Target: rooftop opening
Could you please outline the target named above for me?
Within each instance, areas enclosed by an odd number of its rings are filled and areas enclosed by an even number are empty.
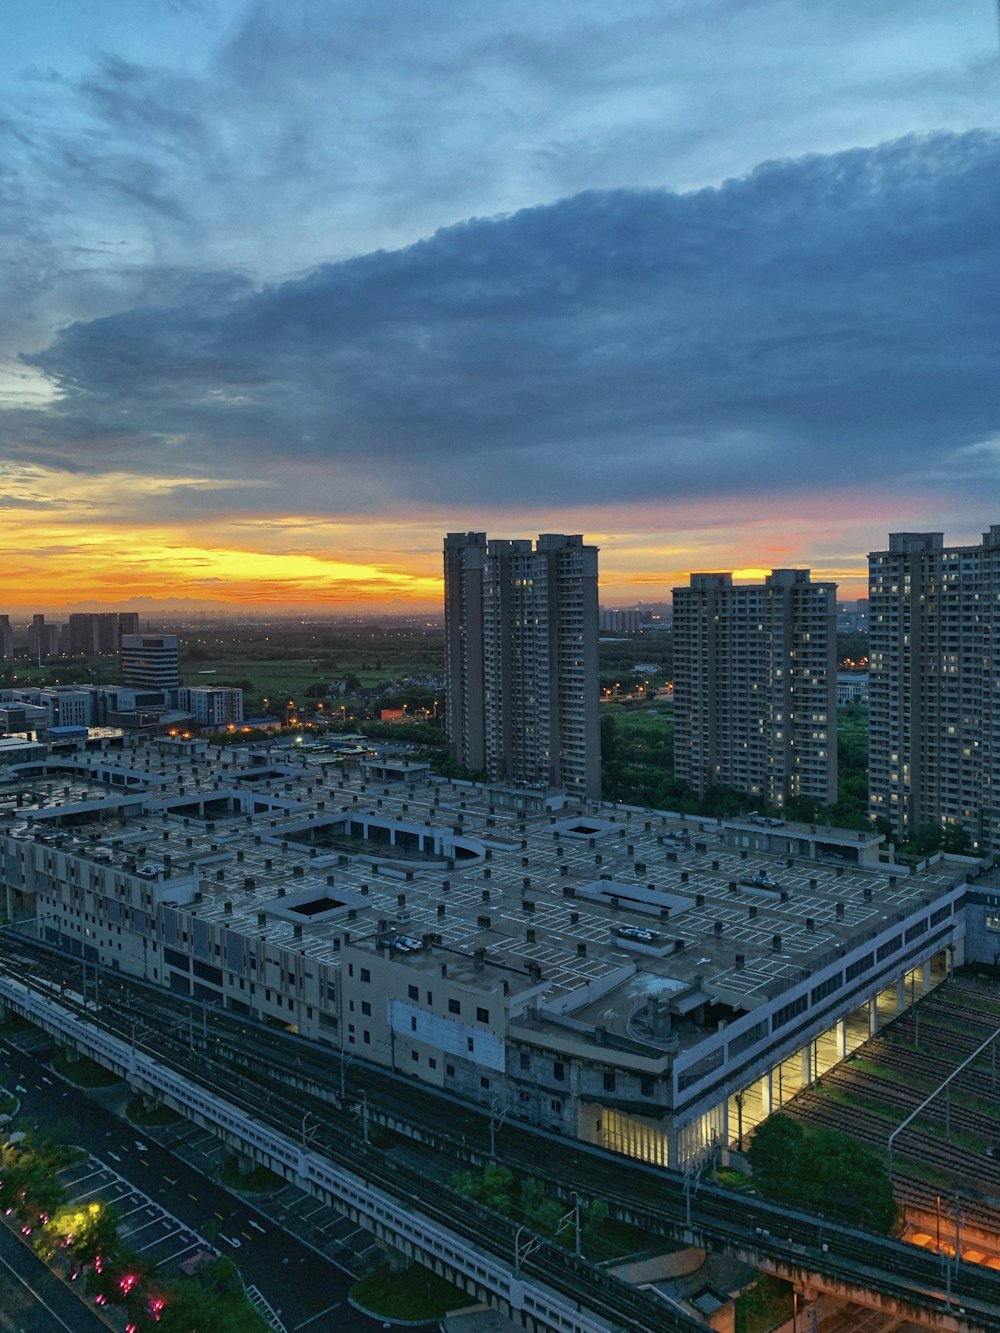
[[[311,918],[320,914],[346,906],[344,901],[324,895],[307,901],[289,905],[287,910]]]

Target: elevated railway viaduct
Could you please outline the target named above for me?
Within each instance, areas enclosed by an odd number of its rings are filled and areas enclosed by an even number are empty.
[[[66,963],[38,946],[8,939],[0,945],[0,996],[7,1007],[126,1078],[132,1086],[211,1129],[235,1149],[339,1207],[387,1242],[518,1319],[525,1328],[541,1330],[698,1329],[699,1321],[653,1296],[633,1289],[559,1248],[542,1243],[528,1252],[512,1222],[450,1194],[426,1172],[365,1146],[369,1119],[450,1157],[475,1164],[488,1159],[492,1137],[498,1158],[544,1179],[555,1192],[605,1198],[616,1215],[668,1238],[732,1254],[796,1283],[801,1290],[825,1290],[933,1327],[955,1331],[1000,1330],[1000,1275],[965,1265],[956,1273],[949,1298],[938,1258],[899,1242],[846,1228],[755,1199],[749,1211],[726,1190],[493,1118],[357,1061],[346,1064],[306,1042],[109,973],[100,1004],[64,989]],[[311,1111],[321,1128],[306,1139],[304,1126]]]

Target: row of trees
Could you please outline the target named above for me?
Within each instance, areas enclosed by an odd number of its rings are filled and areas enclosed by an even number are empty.
[[[700,799],[686,783],[675,779],[673,755],[674,729],[672,716],[666,711],[631,714],[606,707],[601,714],[602,768],[605,796],[611,800],[725,819],[753,809],[763,809],[759,798],[727,787],[712,788]],[[787,802],[782,813],[789,819],[864,831],[871,827],[868,811],[868,710],[864,704],[854,703],[838,710],[838,797],[829,807],[810,797],[794,797]],[[923,855],[941,848],[959,852],[968,844],[962,829],[942,830],[939,825],[929,825],[913,839],[912,849]]]
[[[884,1159],[842,1132],[825,1129],[808,1129],[787,1115],[776,1113],[760,1124],[755,1131],[747,1154],[753,1171],[753,1180],[761,1192],[787,1205],[883,1233],[890,1233],[896,1225],[898,1213]]]
[[[68,1204],[58,1173],[79,1155],[79,1150],[66,1147],[28,1122],[0,1151],[0,1209],[17,1220],[22,1234],[49,1265],[65,1265],[72,1281],[83,1280],[86,1291],[99,1306],[120,1306],[128,1320],[127,1333],[156,1326],[161,1333],[189,1333],[193,1329],[212,1329],[214,1333],[265,1333],[266,1326],[245,1299],[239,1273],[229,1259],[217,1257],[202,1264],[191,1279],[167,1280],[122,1241],[114,1208],[99,1201]]]
[[[516,1178],[509,1169],[497,1163],[489,1163],[478,1176],[466,1171],[453,1174],[450,1184],[458,1193],[522,1223],[536,1234],[554,1239],[570,1234],[566,1221],[567,1211],[565,1203],[546,1195],[541,1181],[533,1177]],[[584,1236],[593,1237],[608,1222],[609,1209],[602,1200],[594,1200],[581,1209],[581,1229]]]

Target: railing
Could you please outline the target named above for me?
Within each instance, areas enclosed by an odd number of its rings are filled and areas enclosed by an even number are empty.
[[[698,1330],[700,1322],[673,1314],[654,1322],[645,1307],[654,1301],[602,1275],[548,1244],[525,1265],[544,1278],[544,1287],[528,1282],[486,1249],[508,1239],[509,1220],[490,1214],[485,1228],[481,1219],[472,1220],[469,1240],[448,1227],[455,1219],[440,1203],[440,1192],[397,1164],[379,1171],[374,1159],[364,1161],[367,1174],[387,1177],[385,1191],[314,1151],[305,1152],[294,1137],[268,1125],[218,1093],[208,1091],[125,1042],[69,1015],[65,1007],[33,992],[24,982],[0,977],[0,996],[61,1040],[67,1040],[140,1088],[153,1092],[183,1112],[233,1139],[305,1188],[327,1195],[365,1220],[371,1228],[417,1250],[424,1262],[442,1264],[513,1310],[524,1311],[538,1323],[570,1333],[605,1333],[619,1325],[619,1307],[636,1306],[622,1321],[630,1328]],[[611,1319],[575,1308],[576,1304],[553,1289],[560,1280],[576,1292],[580,1301],[597,1299]],[[406,1195],[420,1199],[421,1213],[407,1206],[387,1190],[399,1187],[404,1174]],[[236,1096],[239,1081],[231,1078],[227,1089]],[[514,1256],[513,1240],[503,1248]]]

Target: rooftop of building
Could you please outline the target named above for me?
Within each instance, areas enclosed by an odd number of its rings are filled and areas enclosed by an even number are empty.
[[[546,1010],[601,1027],[622,1040],[641,1039],[632,1019],[646,998],[669,996],[678,1015],[701,1002],[724,1014],[752,1010],[878,931],[962,882],[973,866],[944,859],[918,873],[879,861],[879,835],[748,817],[726,822],[591,803],[520,812],[496,803],[505,792],[429,778],[423,770],[406,770],[403,781],[374,781],[355,764],[350,772],[313,765],[309,755],[281,745],[181,748],[149,741],[96,753],[78,752],[0,786],[0,831],[141,876],[155,886],[157,901],[177,903],[205,919],[339,967],[343,943],[388,956],[415,974],[446,967],[449,978],[492,990],[504,979],[509,994],[542,993]]]

